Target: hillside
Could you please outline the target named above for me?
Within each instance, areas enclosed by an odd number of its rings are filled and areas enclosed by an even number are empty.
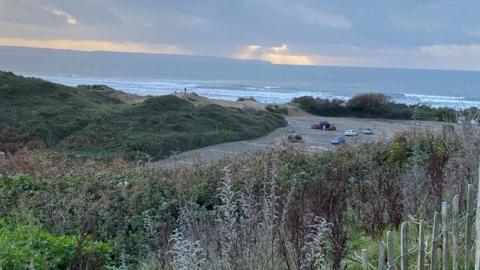
[[[214,105],[198,106],[174,96],[152,97],[142,102],[140,97],[126,94],[104,86],[89,86],[69,87],[33,78],[26,78],[7,72],[0,72],[0,151],[11,152],[25,145],[34,146],[41,144],[53,148],[91,157],[109,157],[118,156],[131,159],[147,157],[157,159],[166,157],[173,152],[187,150],[212,144],[235,140],[247,139],[264,135],[287,123],[282,117],[272,113],[229,108]]]
[[[25,144],[42,143],[49,147],[57,145],[61,140],[86,126],[91,121],[96,117],[120,110],[125,105],[120,99],[110,96],[108,91],[92,87],[74,88],[32,78],[25,78],[6,72],[0,72],[0,150],[7,151],[12,151]]]
[[[149,98],[143,103],[131,107],[116,113],[107,115],[88,124],[85,128],[69,137],[61,143],[62,148],[98,155],[121,153],[127,155],[128,159],[135,159],[152,157],[156,159],[167,157],[173,152],[184,151],[209,145],[230,141],[255,138],[267,134],[277,128],[286,124],[284,119],[278,115],[262,111],[250,111],[239,109],[222,107],[217,105],[198,106],[172,95]]]

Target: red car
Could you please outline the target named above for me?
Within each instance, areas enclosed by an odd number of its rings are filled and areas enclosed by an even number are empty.
[[[323,129],[323,126],[318,123],[314,123],[311,125],[311,129]]]
[[[331,124],[324,129],[326,130],[332,131],[336,130],[336,126],[332,124]]]
[[[311,129],[315,129],[330,130],[336,130],[336,126],[326,121],[322,121],[318,123],[314,123],[311,125]]]

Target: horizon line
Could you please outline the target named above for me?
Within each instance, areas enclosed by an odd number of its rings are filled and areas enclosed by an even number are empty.
[[[309,65],[293,64],[280,64],[265,60],[257,59],[246,59],[224,56],[201,54],[178,53],[139,51],[128,51],[106,50],[88,50],[65,48],[39,47],[35,46],[0,45],[0,48],[10,48],[31,49],[44,50],[89,53],[101,53],[124,54],[169,56],[188,57],[196,57],[213,58],[243,62],[262,63],[277,66],[286,66],[306,68],[324,67],[339,68],[354,68],[377,69],[407,70],[434,71],[470,72],[480,72],[480,69],[463,69],[441,68],[406,67],[379,66],[359,65],[329,65],[313,64]]]

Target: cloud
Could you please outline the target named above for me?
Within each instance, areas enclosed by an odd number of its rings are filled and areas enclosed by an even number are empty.
[[[62,10],[54,8],[46,7],[44,8],[52,13],[50,14],[64,18],[64,19],[66,23],[71,25],[75,25],[78,23],[77,19],[68,13]]]
[[[246,46],[240,50],[240,52],[234,54],[233,57],[241,59],[257,60],[261,60],[268,61],[274,64],[280,64],[303,65],[313,65],[315,64],[309,56],[305,55],[294,55],[288,53],[288,48],[287,44],[283,44],[280,46],[266,47],[258,45],[250,45]]]
[[[480,61],[480,44],[461,45],[455,44],[448,45],[438,45],[424,46],[419,48],[420,51],[430,56],[437,58],[442,58],[446,60],[448,59],[452,60],[472,61]]]
[[[457,56],[468,57],[480,57],[480,44],[462,45],[453,44],[451,45],[435,45],[419,47],[421,51],[435,57]]]
[[[437,45],[424,46],[420,47],[419,51],[430,59],[430,65],[437,68],[454,69],[480,70],[480,44],[471,44],[467,45],[455,44],[435,44]]]
[[[94,0],[77,0],[73,1],[51,0],[0,0],[0,21],[33,26],[45,26],[53,28],[57,28],[60,26],[76,25],[80,23],[83,25],[100,26],[104,26],[115,25],[120,26],[122,22],[120,17],[117,16],[114,11],[107,6],[108,1]]]
[[[127,0],[0,0],[0,38],[10,43],[35,46],[89,50],[99,49],[108,50],[184,53],[266,60],[275,63],[380,66],[439,68],[449,67],[468,68],[478,66],[472,59],[479,62],[476,47],[468,44],[480,44],[478,3],[470,0],[432,0],[424,1],[412,0],[396,1],[374,0],[365,1],[351,0],[338,1],[332,0],[250,0],[230,1],[208,0],[164,0],[160,1],[142,0],[131,1]]]
[[[131,42],[116,42],[93,40],[66,40],[64,39],[48,40],[22,39],[16,38],[0,38],[0,46],[20,46],[40,48],[63,49],[86,51],[105,51],[128,52],[156,53],[177,54],[188,54],[189,52],[175,45],[158,44],[154,44]]]
[[[480,38],[480,29],[473,27],[465,27],[463,30],[464,33],[471,36],[476,38]]]
[[[298,17],[307,23],[322,27],[328,27],[344,29],[350,28],[353,24],[343,15],[337,14],[333,14],[311,9],[306,6],[302,4],[297,4],[294,8]]]
[[[240,50],[231,56],[241,59],[251,59],[268,61],[275,64],[314,65],[345,66],[372,67],[413,68],[427,69],[431,68],[440,69],[457,69],[480,70],[480,44],[462,45],[455,44],[447,45],[432,45],[409,48],[380,48],[376,49],[347,45],[341,46],[323,47],[319,50],[323,52],[318,54],[318,50],[313,52],[297,51],[293,52],[286,43],[281,45],[269,47],[268,46],[252,45],[242,47]]]

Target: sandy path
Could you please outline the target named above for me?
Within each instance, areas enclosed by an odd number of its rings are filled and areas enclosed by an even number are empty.
[[[197,162],[212,162],[226,156],[236,155],[242,153],[252,153],[256,151],[274,147],[288,136],[291,132],[295,132],[303,137],[303,143],[305,148],[310,151],[321,151],[334,148],[330,141],[337,136],[343,136],[343,132],[347,129],[352,129],[359,130],[363,128],[372,128],[375,135],[364,135],[360,133],[358,137],[350,138],[346,138],[347,143],[352,144],[356,144],[370,141],[381,140],[388,141],[398,132],[416,129],[426,129],[439,130],[445,123],[396,120],[385,120],[331,117],[308,116],[304,116],[288,117],[288,126],[283,128],[278,129],[264,137],[251,140],[226,143],[210,146],[181,153],[164,160],[158,162],[157,164],[191,164]],[[337,131],[331,131],[313,130],[309,128],[311,124],[322,120],[327,120],[336,125]]]

